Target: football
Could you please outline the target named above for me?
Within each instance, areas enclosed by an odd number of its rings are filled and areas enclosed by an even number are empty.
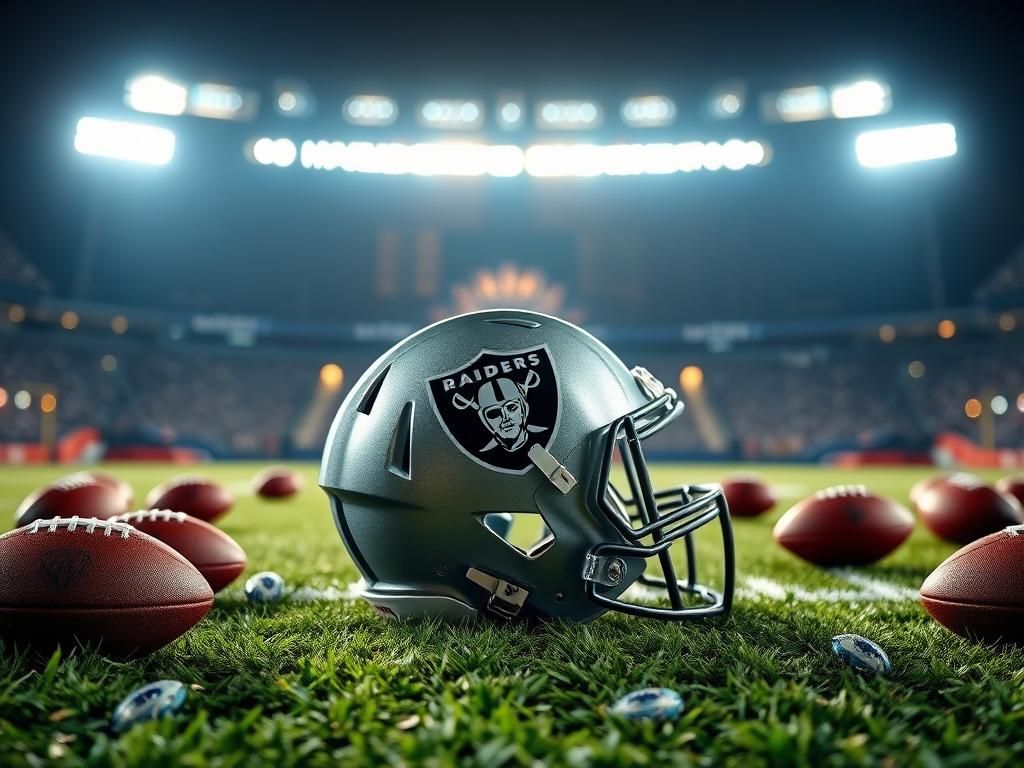
[[[126,513],[130,511],[134,497],[134,492],[131,486],[123,480],[106,472],[92,470],[83,473],[94,480],[98,483],[106,486],[118,493],[123,503],[122,513]]]
[[[41,519],[48,519],[56,517],[74,517],[107,519],[123,513],[123,500],[120,494],[112,488],[99,482],[85,473],[76,473],[62,478],[36,491],[27,497],[18,508],[15,515],[16,525],[20,527]]]
[[[277,499],[290,497],[298,493],[303,488],[303,481],[301,475],[288,467],[277,466],[264,469],[255,476],[252,481],[253,490],[258,496],[269,499]]]
[[[1024,643],[1024,526],[1018,525],[988,535],[965,546],[949,557],[928,576],[920,590],[922,604],[936,621],[958,634],[986,641],[1006,640]]]
[[[149,509],[169,510],[184,513],[211,523],[224,516],[233,505],[234,499],[231,493],[221,486],[202,477],[192,476],[179,476],[165,482],[152,489],[146,497],[145,506]]]
[[[119,657],[147,654],[177,639],[206,615],[213,603],[213,593],[205,579],[185,558],[163,543],[122,522],[75,518],[42,520],[0,536],[0,636],[46,649],[76,640],[98,648],[107,655]]]
[[[933,487],[920,496],[916,506],[922,521],[935,535],[950,542],[966,544],[1008,526],[1024,522],[1020,504],[1013,496],[1001,493],[974,476],[965,474],[956,474],[946,481]]]
[[[914,520],[910,512],[892,500],[871,493],[864,486],[847,485],[827,488],[800,502],[785,513],[774,526],[774,538],[782,546],[807,561],[824,566],[862,565],[872,563],[891,553],[905,541],[913,530]]]
[[[995,486],[998,491],[1004,494],[1012,495],[1024,507],[1024,475],[1016,475],[1002,478],[998,481]]]
[[[244,551],[232,538],[209,523],[182,513],[163,510],[148,510],[135,512],[115,518],[118,522],[126,522],[138,530],[163,542],[183,556],[203,575],[214,592],[218,592],[237,578],[246,567],[246,557]]]
[[[913,485],[909,492],[908,496],[912,505],[916,506],[918,501],[924,493],[946,482],[957,473],[949,472],[934,474],[920,480]]]
[[[766,512],[775,506],[776,500],[770,488],[757,476],[749,474],[735,474],[724,479],[722,483],[723,491],[732,517],[756,517]]]

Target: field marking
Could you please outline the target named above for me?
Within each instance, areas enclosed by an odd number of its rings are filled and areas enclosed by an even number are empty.
[[[754,600],[766,600],[792,602],[858,603],[863,602],[916,602],[919,598],[918,590],[882,580],[847,571],[830,571],[831,574],[851,584],[852,589],[822,588],[809,588],[795,584],[787,584],[765,577],[748,577],[743,581],[743,585],[737,592],[738,597]]]
[[[850,588],[814,588],[797,584],[785,583],[766,577],[747,576],[736,591],[737,598],[758,601],[825,603],[914,602],[919,600],[919,590],[847,570],[828,570],[827,573],[850,584]],[[329,602],[349,602],[358,600],[365,585],[360,579],[343,588],[331,584],[325,587],[303,586],[288,590],[283,600],[298,603]],[[664,597],[658,590],[636,583],[623,595],[624,599],[655,604]],[[218,596],[218,600],[226,602],[246,602],[244,591],[232,588]]]

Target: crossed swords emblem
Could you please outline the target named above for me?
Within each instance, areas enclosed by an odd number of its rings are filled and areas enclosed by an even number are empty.
[[[492,438],[479,452],[483,453],[500,446],[507,452],[516,451],[527,443],[530,434],[546,431],[547,427],[532,426],[528,424],[529,409],[528,392],[540,384],[541,378],[537,371],[529,370],[522,384],[502,376],[485,382],[480,386],[475,400],[458,393],[453,394],[452,405],[459,410],[474,409]]]

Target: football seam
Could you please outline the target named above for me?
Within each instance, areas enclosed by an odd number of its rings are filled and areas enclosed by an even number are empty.
[[[966,602],[933,597],[922,592],[921,597],[922,601],[952,606],[972,608],[993,608],[1005,611],[1020,612],[1024,613],[1024,605],[1008,605],[995,603],[973,602]]]
[[[213,604],[213,598],[203,600],[169,604],[154,604],[131,606],[66,606],[48,607],[29,605],[8,606],[0,605],[0,613],[17,613],[27,611],[45,614],[89,613],[108,612],[126,613],[138,611],[174,609],[206,606]]]

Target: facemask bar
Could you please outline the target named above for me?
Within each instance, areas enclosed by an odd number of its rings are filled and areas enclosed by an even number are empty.
[[[600,508],[629,544],[599,544],[588,555],[585,570],[588,597],[605,607],[629,614],[673,620],[696,618],[725,614],[730,610],[734,587],[734,549],[730,517],[721,488],[716,486],[686,486],[655,492],[652,486],[640,442],[661,429],[682,411],[673,390],[665,389],[661,395],[609,425],[592,502]],[[598,584],[615,584],[606,577],[609,572],[614,573],[615,559],[658,557],[664,579],[641,576],[639,583],[666,591],[671,607],[665,608],[629,603],[597,593]],[[717,518],[720,523],[724,549],[725,576],[723,590],[719,593],[697,582],[694,546],[690,534]],[[632,498],[622,501],[609,482],[615,448],[619,447]],[[670,557],[670,548],[680,538],[684,539],[687,561],[686,580],[680,584]],[[689,608],[684,603],[684,595],[695,597],[704,604]],[[640,543],[649,536],[651,545]]]

